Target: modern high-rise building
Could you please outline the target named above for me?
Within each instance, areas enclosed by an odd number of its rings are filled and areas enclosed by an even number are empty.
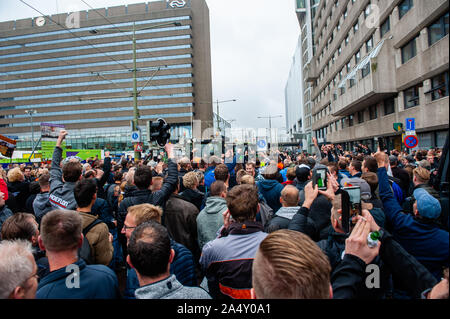
[[[211,71],[209,10],[204,0],[168,0],[128,5],[46,16],[36,13],[37,17],[13,21],[0,22],[0,134],[18,136],[18,148],[30,148],[32,131],[37,141],[40,122],[63,124],[69,132],[67,143],[73,148],[88,148],[125,149],[131,147],[131,123],[138,114],[138,124],[145,138],[147,121],[163,117],[172,127],[172,138],[177,139],[184,136],[188,138],[213,125]],[[135,113],[135,97],[138,113]]]
[[[401,133],[393,130],[393,123],[403,123],[404,128],[407,118],[415,118],[415,128],[419,141],[419,148],[443,147],[449,126],[449,47],[448,43],[449,13],[448,0],[332,0],[318,2],[312,22],[312,31],[314,54],[304,74],[304,80],[312,84],[311,100],[313,104],[312,111],[312,131],[320,143],[346,143],[349,149],[357,142],[376,148],[374,137],[383,137],[390,148],[403,148]]]
[[[318,6],[320,0],[296,0],[296,13],[298,21],[300,25],[301,50],[302,58],[302,67],[301,65],[302,80],[301,87],[303,91],[303,134],[302,139],[304,142],[303,147],[307,152],[311,153],[312,149],[312,116],[311,112],[312,110],[312,94],[313,88],[308,71],[309,67],[315,53],[314,37],[315,31],[312,22],[316,14],[316,9]]]
[[[286,128],[287,132],[292,139],[296,137],[300,140],[303,140],[304,126],[303,97],[302,64],[302,55],[301,40],[299,36],[299,41],[294,55],[292,59],[292,62],[288,78],[285,89],[285,100],[286,122]]]

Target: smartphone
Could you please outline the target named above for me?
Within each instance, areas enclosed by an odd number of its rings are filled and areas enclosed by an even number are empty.
[[[318,168],[315,173],[313,177],[313,186],[314,188],[317,184],[319,190],[326,190],[327,188],[327,168]]]
[[[353,221],[353,218],[358,215],[361,215],[361,192],[359,186],[351,186],[349,187],[344,187],[342,190],[342,225],[343,229],[346,233],[350,233],[354,226],[356,222]]]

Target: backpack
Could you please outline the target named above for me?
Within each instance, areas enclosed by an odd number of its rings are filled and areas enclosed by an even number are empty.
[[[261,221],[264,228],[268,223],[269,223],[273,216],[273,210],[267,203],[263,202],[259,202],[260,206],[260,211]]]
[[[95,226],[99,224],[104,222],[99,219],[94,220],[94,221],[84,228],[82,232],[84,237],[82,245],[79,249],[78,252],[78,257],[84,260],[88,265],[90,264],[94,264],[94,258],[92,255],[92,253],[89,242],[86,236],[89,231]]]

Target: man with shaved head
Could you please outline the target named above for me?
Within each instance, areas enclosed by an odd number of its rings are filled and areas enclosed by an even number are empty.
[[[279,229],[287,229],[290,222],[295,214],[297,213],[300,208],[298,205],[299,201],[299,191],[297,187],[290,185],[286,185],[281,192],[280,202],[282,206],[274,215],[267,226],[266,231],[268,232],[272,232]]]

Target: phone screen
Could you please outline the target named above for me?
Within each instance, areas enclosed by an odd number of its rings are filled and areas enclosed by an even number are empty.
[[[350,233],[357,220],[353,221],[354,216],[361,215],[361,192],[359,186],[353,186],[351,187],[344,187],[345,196],[342,197],[342,205],[343,213],[342,211],[343,219],[343,227],[345,232]]]
[[[319,186],[317,187],[321,190],[326,190],[327,188],[327,172],[326,168],[322,168],[324,169],[317,169],[315,175],[315,184]]]

